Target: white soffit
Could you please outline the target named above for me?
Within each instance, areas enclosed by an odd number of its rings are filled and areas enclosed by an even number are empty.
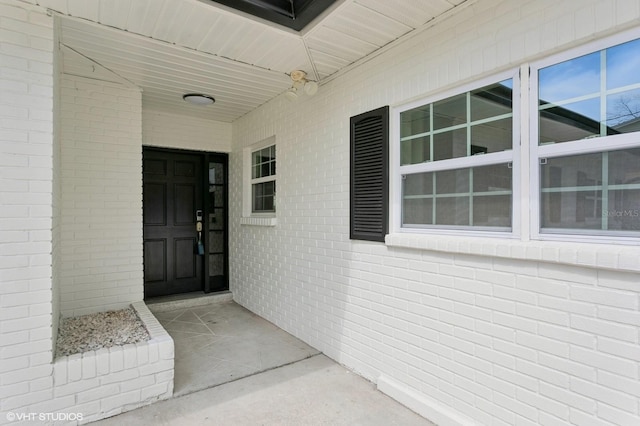
[[[231,122],[285,91],[292,84],[287,74],[296,69],[305,70],[311,79],[323,80],[354,64],[398,39],[408,35],[463,3],[468,4],[477,0],[340,0],[300,33],[252,18],[213,3],[196,0],[23,0],[29,3],[41,5],[57,13],[60,18],[61,43],[88,61],[83,61],[73,55],[62,55],[73,62],[63,65],[64,72],[108,81],[112,77],[105,69],[143,89],[143,106],[172,113],[187,114],[220,121]],[[200,92],[216,97],[216,103],[208,107],[190,106],[182,101],[182,95],[188,92]],[[98,77],[93,65],[103,66]]]

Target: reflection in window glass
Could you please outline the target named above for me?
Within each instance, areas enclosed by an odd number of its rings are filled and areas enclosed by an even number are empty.
[[[606,122],[609,135],[614,134],[634,132],[640,130],[640,89],[636,89],[607,96],[607,118]]]
[[[637,131],[640,129],[640,74],[637,70],[640,68],[640,39],[541,69],[538,73],[539,91],[539,144],[565,142]]]
[[[455,130],[438,133],[433,136],[434,150],[433,157],[434,155],[434,160],[440,160],[463,157],[467,156],[467,133],[466,129],[459,129]]]
[[[471,92],[470,101],[471,117],[471,121],[475,121],[510,113],[512,112],[512,89],[509,84],[511,80],[505,82],[497,83]]]
[[[402,141],[401,142],[401,164],[415,164],[430,161],[431,157],[430,149],[431,145],[431,136],[425,136]]]
[[[541,165],[541,228],[543,232],[558,229],[568,229],[640,231],[640,148],[561,157],[549,159],[546,164]]]
[[[502,231],[510,231],[512,218],[512,172],[506,163],[488,166],[412,174],[404,176],[403,183],[402,221],[404,226],[418,227],[423,226],[438,226],[485,227]]]
[[[511,119],[504,119],[476,125],[471,127],[471,138],[473,142],[471,146],[471,155],[490,153],[503,151],[511,149],[512,145],[512,138],[513,132]]]
[[[539,99],[541,104],[548,103],[558,103],[567,100],[588,95],[597,94],[600,90],[600,81],[601,77],[600,72],[600,52],[591,54],[569,60],[540,70],[538,75],[539,87]]]
[[[426,105],[401,113],[401,137],[403,137],[419,134],[430,131],[430,115],[431,105]]]
[[[638,71],[640,68],[640,39],[615,46],[606,50],[606,62],[607,76],[606,85],[608,89],[614,89],[639,83]]]
[[[466,94],[462,94],[433,103],[433,116],[434,130],[442,129],[466,123],[467,119]]]
[[[600,99],[597,98],[553,107],[541,109],[539,119],[539,135],[540,144],[563,142],[583,139],[599,135],[601,131],[600,118]]]
[[[416,164],[508,150],[512,149],[513,129],[513,81],[510,79],[409,110],[400,113],[400,165]]]

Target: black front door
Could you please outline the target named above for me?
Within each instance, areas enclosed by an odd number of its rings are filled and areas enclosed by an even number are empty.
[[[203,154],[144,148],[143,153],[143,216],[144,248],[144,298],[203,290],[203,252],[198,250],[199,234],[196,227],[198,214],[203,215],[204,204],[203,177]],[[201,239],[205,232],[200,232]]]

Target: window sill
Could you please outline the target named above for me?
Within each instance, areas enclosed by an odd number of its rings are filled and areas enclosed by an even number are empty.
[[[272,227],[277,225],[277,217],[240,217],[240,225],[259,226],[263,226]]]
[[[524,241],[508,239],[412,234],[394,233],[386,235],[385,242],[386,246],[436,251],[458,254],[464,254],[545,262],[631,272],[640,272],[640,247],[622,246],[612,245],[563,242],[537,241]]]

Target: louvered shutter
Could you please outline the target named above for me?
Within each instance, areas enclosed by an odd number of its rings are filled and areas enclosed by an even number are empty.
[[[383,242],[388,229],[388,156],[389,126],[388,122],[389,106],[380,108],[350,118],[351,138],[350,225],[350,239],[377,241]]]

